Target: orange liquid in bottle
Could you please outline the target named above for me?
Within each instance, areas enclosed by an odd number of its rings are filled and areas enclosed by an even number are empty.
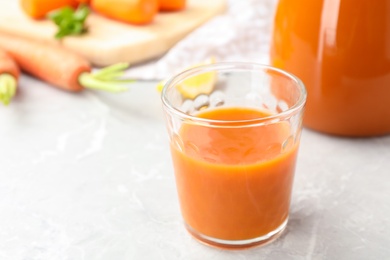
[[[190,228],[204,235],[214,238],[226,240],[246,240],[261,237],[276,229],[287,221],[297,152],[297,144],[290,143],[286,146],[285,142],[290,136],[290,127],[286,121],[266,126],[255,126],[236,128],[220,128],[189,124],[184,124],[180,130],[181,149],[172,142],[171,148],[181,209],[185,221]],[[198,117],[220,120],[242,120],[263,117],[268,115],[260,111],[246,108],[221,108],[201,113]]]
[[[271,59],[274,66],[287,70],[302,79],[307,89],[308,93],[304,119],[304,125],[310,128],[327,133],[348,136],[366,136],[386,134],[390,133],[390,0],[284,0],[280,0],[276,13],[273,37],[271,47]]]

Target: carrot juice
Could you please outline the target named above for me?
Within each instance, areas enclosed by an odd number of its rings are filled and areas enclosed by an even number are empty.
[[[271,48],[271,59],[273,65],[297,75],[304,83],[308,92],[304,121],[304,126],[326,133],[348,136],[366,136],[390,134],[390,28],[390,0],[294,0],[279,0],[276,13]]]
[[[243,62],[225,62],[198,66],[182,72],[168,80],[162,91],[162,103],[169,137],[178,194],[182,215],[187,229],[194,237],[205,244],[227,249],[241,249],[265,244],[274,240],[279,236],[287,225],[295,165],[302,126],[302,119],[306,98],[306,90],[301,80],[288,72],[272,67],[260,64]],[[193,95],[184,95],[188,89]]]
[[[283,229],[287,223],[298,144],[291,139],[290,124],[286,121],[282,121],[263,125],[240,125],[236,123],[223,127],[202,125],[190,123],[183,123],[178,133],[179,137],[172,140],[171,148],[178,192],[182,214],[190,233],[199,233],[208,238],[231,241],[240,241],[254,239],[268,235],[279,228]],[[249,120],[266,117],[269,113],[257,109],[240,107],[225,107],[198,113],[196,117],[205,119],[241,122],[235,120]]]

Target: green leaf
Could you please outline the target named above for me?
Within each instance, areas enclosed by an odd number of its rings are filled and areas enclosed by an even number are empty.
[[[90,12],[89,8],[85,5],[80,5],[76,10],[72,8],[67,6],[49,13],[47,17],[57,25],[58,29],[55,35],[55,38],[60,39],[66,36],[71,35],[79,35],[87,32],[87,29],[85,25],[85,21],[88,16]]]
[[[80,5],[79,7],[74,14],[74,18],[79,21],[82,22],[84,22],[89,14],[90,12],[89,8],[85,5]]]
[[[17,82],[14,76],[4,73],[5,74],[0,74],[0,100],[4,105],[8,105],[15,94],[17,86]]]
[[[119,63],[104,68],[97,71],[93,73],[82,73],[79,78],[79,82],[83,87],[93,89],[101,90],[111,92],[119,92],[128,91],[128,83],[133,83],[136,81],[132,79],[123,78],[124,71],[129,67],[129,63]]]

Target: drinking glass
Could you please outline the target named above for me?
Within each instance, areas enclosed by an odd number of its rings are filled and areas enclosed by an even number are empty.
[[[259,64],[231,62],[232,63],[218,63],[196,67],[183,72],[168,80],[162,92],[162,100],[167,129],[170,139],[170,147],[175,174],[178,197],[185,226],[189,233],[201,242],[222,248],[244,248],[264,244],[278,238],[287,225],[295,168],[302,126],[302,118],[306,97],[304,84],[295,76],[279,69]]]

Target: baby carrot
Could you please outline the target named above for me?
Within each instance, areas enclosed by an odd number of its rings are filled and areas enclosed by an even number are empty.
[[[77,2],[76,0],[20,0],[20,5],[23,11],[28,15],[33,18],[38,19],[44,18],[49,12],[65,6],[76,7],[78,3]]]
[[[13,59],[4,51],[0,48],[0,101],[7,106],[14,95],[16,91],[19,74],[19,69],[17,65]]]
[[[155,16],[158,12],[158,0],[91,0],[91,8],[98,13],[113,19],[133,24],[146,24],[152,22]]]
[[[62,89],[75,92],[80,91],[85,88],[91,88],[115,92],[123,91],[128,89],[121,84],[129,82],[118,78],[123,75],[123,70],[127,68],[129,64],[118,64],[101,70],[91,75],[91,65],[87,60],[80,56],[59,45],[28,39],[13,35],[4,33],[0,33],[0,48],[3,48],[16,62],[22,70],[36,77]]]
[[[186,6],[186,0],[159,0],[159,10],[162,11],[178,11],[184,9]]]

